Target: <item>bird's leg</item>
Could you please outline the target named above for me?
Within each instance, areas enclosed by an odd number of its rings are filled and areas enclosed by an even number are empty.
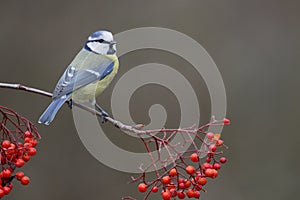
[[[101,122],[103,123],[107,121],[106,117],[109,117],[109,114],[103,109],[95,102],[95,107],[96,105],[97,111],[98,109],[101,114]]]
[[[68,106],[71,110],[73,106],[73,100],[71,98],[68,102]]]

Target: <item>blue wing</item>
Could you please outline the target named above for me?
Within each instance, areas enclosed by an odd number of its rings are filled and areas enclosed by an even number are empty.
[[[111,73],[113,70],[114,65],[114,61],[104,56],[98,59],[97,62],[93,62],[93,64],[97,64],[97,66],[88,66],[87,68],[79,69],[75,68],[72,64],[68,67],[58,82],[53,93],[53,99],[59,98],[65,95],[71,94],[73,91],[85,86],[91,83],[101,80]]]

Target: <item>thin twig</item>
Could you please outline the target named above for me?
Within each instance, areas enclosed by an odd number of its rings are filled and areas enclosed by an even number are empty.
[[[141,130],[134,127],[136,126],[127,125],[121,122],[110,117],[105,117],[108,122],[109,122],[118,128],[122,130],[131,132],[140,135],[149,135],[150,133],[163,132],[161,129],[153,130]],[[43,90],[26,86],[21,84],[7,83],[0,83],[0,88],[5,88],[10,89],[21,90],[32,93],[44,96],[51,97],[52,97],[52,94]],[[101,112],[98,111],[89,107],[78,102],[73,101],[72,104],[84,110],[89,112],[94,115],[101,116]],[[170,132],[177,131],[181,131],[181,129],[164,129],[164,131]],[[193,130],[196,131],[197,129]],[[65,102],[68,103],[68,101]]]
[[[52,97],[52,94],[43,90],[38,89],[26,86],[21,84],[5,83],[0,83],[0,88],[5,88],[10,89],[21,90],[32,93],[49,97]],[[127,125],[110,117],[105,117],[107,121],[108,121],[114,125],[115,126],[123,130],[129,131],[138,134],[147,134],[147,131],[139,130],[133,127],[134,126]],[[73,101],[72,104],[95,115],[100,116],[101,116],[101,112],[98,111],[91,108],[80,103],[76,102]],[[68,103],[68,101],[65,102]]]

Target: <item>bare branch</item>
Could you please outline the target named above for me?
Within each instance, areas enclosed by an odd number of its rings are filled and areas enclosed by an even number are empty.
[[[21,90],[32,93],[49,97],[52,97],[52,94],[48,92],[38,89],[22,85],[23,84],[4,83],[0,83],[0,88],[5,88],[10,89]],[[146,134],[147,132],[148,131],[143,131],[138,129],[133,126],[127,125],[110,117],[106,117],[107,120],[115,126],[123,130],[129,131],[138,134]],[[73,101],[72,104],[95,115],[100,116],[101,116],[101,113],[98,111],[88,107],[80,103],[76,102]],[[69,101],[65,102],[68,103],[68,102]]]
[[[197,132],[202,130],[203,129],[210,125],[208,125],[198,128],[196,128],[193,126],[189,128],[181,129],[167,129],[147,130],[140,130],[140,124],[131,126],[132,125],[127,125],[121,122],[110,117],[105,117],[108,122],[109,122],[118,128],[122,130],[128,131],[139,135],[150,135],[151,133],[164,132],[177,132],[186,131]],[[52,97],[52,94],[43,90],[38,89],[26,86],[21,84],[5,83],[0,83],[0,88],[5,88],[10,89],[21,90],[32,93],[49,97]],[[101,112],[98,111],[78,102],[73,101],[72,104],[84,110],[89,112],[94,115],[101,116]],[[66,101],[67,104],[70,101]]]

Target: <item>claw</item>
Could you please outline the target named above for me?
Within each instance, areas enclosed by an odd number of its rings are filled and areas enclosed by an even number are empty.
[[[95,104],[96,108],[100,111],[98,112],[101,112],[101,122],[103,123],[107,122],[107,121],[106,117],[110,117],[109,114],[96,103]]]
[[[105,112],[101,112],[102,116],[101,114],[101,122],[103,123],[107,122],[106,116],[107,117],[109,117],[109,114],[104,111]]]
[[[71,110],[73,106],[73,100],[71,98],[68,102],[68,106]]]

